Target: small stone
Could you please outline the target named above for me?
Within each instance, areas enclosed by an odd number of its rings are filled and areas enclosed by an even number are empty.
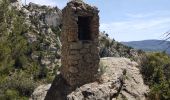
[[[87,59],[91,59],[92,56],[90,54],[86,54],[84,58],[87,60]]]
[[[81,7],[77,7],[77,10],[82,10]]]
[[[72,7],[73,10],[76,11],[76,7]]]
[[[78,71],[78,69],[74,67],[70,67],[69,70],[69,72],[73,73],[77,73]]]
[[[79,43],[71,43],[70,48],[71,49],[81,49],[82,47],[83,46]]]
[[[83,47],[85,48],[89,48],[90,46],[90,44],[84,44]]]
[[[86,62],[90,63],[94,61],[90,59],[86,59]]]
[[[79,51],[77,50],[71,50],[70,53],[71,55],[78,54],[79,54]]]
[[[88,52],[88,49],[84,49],[80,50],[80,53],[83,54]]]
[[[81,59],[81,56],[79,55],[70,55],[68,58],[71,60],[77,60]]]
[[[76,60],[74,61],[70,61],[70,65],[77,65],[78,63],[78,61]]]

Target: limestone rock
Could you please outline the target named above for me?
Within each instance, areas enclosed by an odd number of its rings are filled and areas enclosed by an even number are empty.
[[[19,10],[21,10],[22,6],[22,1],[20,0],[9,0],[12,6]]]
[[[55,27],[60,25],[61,23],[61,16],[56,12],[54,13],[50,13],[46,15],[45,14],[45,19],[46,23],[50,26],[54,26]]]
[[[140,51],[122,44],[123,43],[118,42],[113,39],[111,39],[107,36],[109,35],[104,32],[103,33],[101,32],[99,37],[100,45],[99,43],[100,47],[99,45],[100,53],[99,52],[101,58],[102,57],[123,57],[132,59],[138,62],[139,62],[141,58],[139,57],[144,53]]]
[[[105,58],[101,59],[101,63],[103,63],[103,66],[101,67],[105,67],[104,72],[105,73],[101,76],[100,81],[102,83],[95,82],[81,86],[82,87],[78,88],[67,96],[68,100],[110,100],[116,100],[116,98],[119,100],[144,100],[146,99],[146,95],[149,90],[148,86],[145,85],[143,81],[142,76],[140,73],[138,68],[137,67],[138,64],[135,62],[131,62],[129,59],[125,58]]]
[[[25,17],[24,24],[27,26],[28,32],[24,33],[24,35],[27,39],[27,40],[31,46],[32,45],[39,49],[34,50],[31,55],[33,56],[31,56],[35,61],[39,60],[40,65],[43,65],[43,67],[50,68],[50,69],[54,67],[53,66],[57,64],[59,62],[55,62],[55,59],[60,59],[60,53],[59,55],[61,45],[60,40],[60,38],[58,34],[61,31],[60,28],[62,16],[62,14],[61,10],[56,7],[42,6],[37,4],[31,3],[28,4],[30,5],[23,6],[21,10],[20,9],[21,14]]]
[[[45,96],[51,85],[52,84],[47,84],[49,85],[42,85],[36,88],[31,97],[29,100],[44,100]]]
[[[36,35],[29,33],[25,33],[25,37],[29,38],[28,39],[28,42],[31,43],[35,42],[36,40],[37,42],[37,38]]]
[[[142,77],[138,68],[138,64],[135,62],[130,61],[130,59],[124,58],[117,58],[109,57],[107,58],[102,58],[100,64],[101,62],[103,66],[100,67],[100,70],[104,71],[103,72],[97,81],[90,83],[84,85],[70,92],[68,87],[67,85],[65,86],[63,86],[63,82],[58,82],[62,79],[58,79],[59,81],[54,81],[52,86],[51,88],[51,92],[53,93],[49,93],[51,97],[51,99],[49,100],[66,100],[64,99],[56,99],[52,97],[57,97],[56,94],[57,93],[61,92],[62,89],[64,91],[65,97],[61,97],[64,98],[66,98],[68,100],[146,100],[147,92],[148,94],[149,90],[148,86],[144,84]],[[36,93],[38,92],[34,92],[33,97],[35,98],[37,94]],[[62,83],[61,86],[65,88],[61,89],[59,84]],[[32,99],[35,100],[39,100],[37,99]],[[65,89],[66,87],[68,88],[66,89]],[[63,93],[63,92],[61,93],[62,95]]]

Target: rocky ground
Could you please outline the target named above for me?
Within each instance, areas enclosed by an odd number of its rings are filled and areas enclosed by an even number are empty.
[[[107,58],[102,58],[100,62],[100,73],[101,75],[98,79],[98,80],[92,83],[86,84],[80,87],[68,94],[67,95],[67,100],[146,100],[147,93],[149,92],[149,88],[148,86],[144,84],[142,76],[138,68],[138,64],[136,62],[130,61],[132,60],[125,58],[121,58],[109,57]],[[50,88],[50,84],[46,85],[43,85],[38,87],[34,92],[30,100],[43,100],[45,96],[48,89]],[[54,93],[57,91],[53,91]]]

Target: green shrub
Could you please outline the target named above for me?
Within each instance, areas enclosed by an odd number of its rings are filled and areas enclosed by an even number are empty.
[[[17,100],[18,96],[19,98],[19,93],[15,90],[14,90],[9,89],[5,91],[6,99],[7,100]]]
[[[9,4],[8,0],[3,0],[1,4],[0,5],[0,51],[0,100],[24,100],[26,96],[27,97],[30,96],[37,85],[38,82],[34,82],[34,75],[39,69],[39,65],[34,61],[31,58],[28,54],[29,54],[29,45],[26,38],[24,37],[23,33],[27,31],[25,26],[24,23],[24,19],[21,15],[20,17],[20,12],[19,12],[14,9],[9,9]]]
[[[16,72],[15,74],[11,75],[11,76],[6,78],[6,80],[2,83],[4,84],[0,84],[2,88],[6,89],[4,90],[12,89],[18,91],[19,94],[25,96],[30,96],[37,85],[34,81],[34,80],[29,77],[25,72]]]
[[[51,74],[48,69],[42,65],[40,65],[40,62],[43,56],[48,55],[50,55],[50,52],[45,52],[41,50],[44,49],[40,47],[40,43],[44,41],[44,39],[45,35],[44,35],[37,37],[39,41],[35,42],[32,44],[28,43],[28,41],[24,34],[28,32],[32,32],[35,33],[33,29],[29,30],[32,28],[24,24],[25,19],[20,12],[12,8],[10,9],[8,0],[3,0],[0,4],[0,100],[28,100],[28,99],[34,90],[36,86],[46,83],[51,83],[55,75],[56,74],[54,70],[58,69],[58,67],[55,68]],[[35,52],[39,57],[37,60],[33,60],[30,55]],[[60,29],[56,28],[55,32],[58,36],[59,37],[61,32]],[[40,19],[34,18],[32,18],[32,23],[37,24],[36,22]],[[47,40],[46,45],[49,45],[49,42]]]
[[[98,72],[99,70],[99,75],[101,75],[105,73],[106,72],[106,68],[109,67],[103,64],[105,63],[101,62],[99,64],[99,68]]]
[[[143,60],[142,65],[141,71],[144,77],[145,83],[149,85],[151,89],[150,93],[149,94],[149,99],[152,100],[169,100],[170,98],[170,74],[168,69],[170,69],[170,56],[165,53],[148,53]]]

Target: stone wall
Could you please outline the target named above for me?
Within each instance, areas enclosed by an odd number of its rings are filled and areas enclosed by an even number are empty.
[[[63,19],[62,23],[63,23],[61,38],[62,46],[62,52],[61,63],[62,61],[61,73],[64,78],[68,83],[70,85],[74,87],[75,86],[79,86],[95,80],[95,76],[97,73],[97,72],[99,65],[99,51],[98,47],[99,39],[98,41],[99,31],[99,21],[98,10],[96,7],[92,7],[82,2],[70,1],[67,5],[63,10]],[[80,16],[83,17],[90,17],[90,40],[79,40],[78,35],[78,24],[77,24],[79,15]]]

